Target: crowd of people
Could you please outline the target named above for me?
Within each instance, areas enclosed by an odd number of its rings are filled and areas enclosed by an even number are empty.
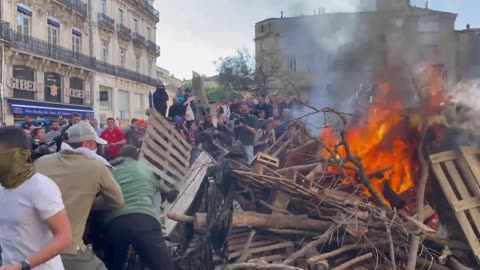
[[[6,208],[0,212],[0,226],[1,270],[22,270],[27,269],[58,270],[62,269],[73,270],[124,270],[130,246],[134,248],[144,264],[151,269],[174,269],[172,257],[163,237],[161,224],[154,206],[154,198],[159,191],[162,195],[171,191],[158,188],[158,181],[151,168],[139,159],[139,152],[145,132],[146,120],[134,118],[127,130],[120,129],[113,118],[108,118],[104,129],[100,128],[96,119],[82,120],[80,115],[74,113],[63,127],[59,121],[52,121],[48,133],[43,126],[38,126],[27,116],[21,127],[7,126],[0,128],[0,203]],[[93,241],[89,231],[94,231],[101,236],[102,256],[95,252],[91,245]]]
[[[212,102],[211,107],[198,113],[199,109],[195,98],[189,89],[179,88],[178,93],[173,97],[172,104],[167,111],[166,106],[168,99],[164,86],[160,85],[154,95],[154,103],[155,109],[172,122],[185,139],[194,146],[200,146],[215,157],[238,140],[242,144],[249,159],[253,159],[255,153],[265,150],[275,142],[286,130],[293,117],[293,113],[302,110],[302,106],[293,96],[286,96],[280,101],[276,95],[253,97],[248,97],[244,99],[234,96],[229,99],[225,98]]]
[[[43,126],[38,126],[28,115],[20,127],[10,126],[0,127],[0,204],[5,207],[0,213],[0,226],[1,270],[55,269],[80,270],[124,269],[130,245],[134,247],[144,264],[151,269],[174,269],[172,257],[163,237],[161,224],[154,206],[154,196],[159,192],[169,198],[174,198],[169,190],[163,190],[151,168],[138,157],[146,133],[147,121],[140,119],[132,119],[130,125],[123,131],[114,118],[108,118],[102,128],[96,119],[84,119],[78,114],[72,114],[68,122],[61,119],[51,121],[48,130]],[[250,161],[256,152],[263,151],[274,143],[286,130],[298,105],[291,97],[284,97],[280,103],[276,96],[251,98],[241,100],[237,97],[223,98],[200,112],[191,91],[181,88],[173,99],[173,104],[167,108],[168,96],[161,84],[154,95],[154,108],[171,122],[185,139],[194,146],[202,148],[216,157],[237,141],[241,143]],[[91,243],[102,247],[100,255],[92,249]]]

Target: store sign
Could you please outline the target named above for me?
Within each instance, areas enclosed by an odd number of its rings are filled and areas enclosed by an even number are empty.
[[[71,88],[69,89],[70,97],[81,98],[83,99],[85,96],[84,94],[84,90],[80,90]]]
[[[14,78],[9,79],[11,80],[7,80],[7,87],[11,88],[12,89],[20,90],[32,92],[43,91],[44,87],[43,83],[36,82],[24,79]],[[85,99],[85,91],[83,90],[70,88],[66,90],[70,97]],[[57,96],[59,88],[54,84],[50,86],[51,94],[53,96]]]
[[[11,78],[11,79],[7,81],[7,86],[13,89],[23,90],[24,91],[29,91],[33,92],[37,91],[37,90],[39,86],[33,81],[22,79],[15,78]]]

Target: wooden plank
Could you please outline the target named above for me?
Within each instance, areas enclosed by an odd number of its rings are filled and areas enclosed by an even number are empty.
[[[250,249],[249,252],[251,255],[264,252],[276,250],[294,246],[294,243],[289,241],[285,241],[287,242],[283,242],[275,244],[264,246],[259,247]],[[239,257],[242,255],[242,251],[237,251],[230,254],[229,255],[229,259],[231,259]]]
[[[193,201],[206,175],[208,167],[214,163],[214,161],[212,157],[203,151],[192,165],[185,179],[184,184],[181,189],[175,201],[166,212],[170,212],[180,214],[186,214],[190,208]],[[170,237],[175,238],[174,232],[179,223],[169,219],[166,219],[165,224],[166,232]]]
[[[166,169],[177,175],[182,175],[182,176],[187,172],[188,168],[188,163],[184,164],[179,163],[176,159],[173,159],[170,155],[171,152],[165,151],[158,146],[150,140],[143,141],[145,142],[143,143],[147,145],[146,149],[150,150],[151,155],[155,157],[155,160],[163,165],[166,165],[163,163],[168,163],[166,167]],[[162,159],[160,160],[157,159]]]
[[[182,157],[182,159],[189,159],[190,155],[190,152],[186,152],[182,151],[179,147],[175,148],[171,145],[176,143],[176,141],[168,141],[168,137],[167,140],[163,134],[162,136],[161,130],[157,129],[157,127],[152,127],[152,129],[156,131],[151,133],[149,138],[153,142],[157,141],[160,144],[165,148],[173,155]]]
[[[445,161],[451,161],[457,159],[459,156],[458,152],[451,150],[453,151],[447,151],[435,154],[429,156],[430,160],[433,164],[436,164],[441,163]]]
[[[480,207],[480,196],[476,196],[478,197],[473,197],[468,199],[464,199],[453,203],[453,205],[454,211],[458,212],[463,211],[474,208],[476,208]]]
[[[460,158],[456,162],[461,171],[463,176],[464,176],[466,183],[470,191],[473,195],[474,196],[480,196],[480,186],[478,185],[476,180],[469,167],[464,158],[464,157]]]
[[[163,117],[156,112],[154,112],[150,115],[154,117],[152,118],[155,120],[159,123],[164,127],[165,127],[165,132],[162,134],[167,134],[176,139],[178,142],[183,148],[186,152],[190,152],[191,151],[191,147],[189,143],[175,130],[174,125],[170,123]]]
[[[444,162],[444,163],[446,167],[447,171],[451,177],[454,185],[460,196],[461,200],[467,200],[472,198],[464,183],[453,162],[454,161],[446,161],[448,162]],[[473,223],[476,227],[477,232],[480,232],[480,214],[479,209],[475,209],[471,208],[467,212],[471,215]],[[459,202],[453,202],[453,204],[457,203]],[[452,205],[453,209],[454,207],[456,206]]]
[[[474,156],[478,153],[470,147],[460,147],[460,149],[466,162],[472,173],[476,181],[476,185],[480,187],[480,168],[479,163],[476,157]]]
[[[456,215],[458,221],[461,226],[463,231],[470,246],[478,263],[480,261],[480,244],[479,240],[470,224],[465,212],[455,212],[455,217]],[[450,184],[440,164],[432,164],[432,170],[433,170],[440,185],[444,193],[452,208],[454,207],[454,203],[458,201],[457,197],[451,188]]]

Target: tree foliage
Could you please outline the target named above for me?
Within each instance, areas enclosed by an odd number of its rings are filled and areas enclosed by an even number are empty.
[[[207,87],[205,90],[208,100],[213,100],[217,101],[224,97],[228,99],[229,99],[235,96],[239,98],[243,98],[242,97],[238,92],[233,90],[233,89],[226,87],[220,86],[218,87]]]
[[[285,94],[298,94],[298,90],[311,87],[309,83],[304,82],[298,75],[289,72],[282,68],[282,62],[280,58],[280,53],[276,51],[265,52],[254,58],[248,50],[239,48],[233,56],[219,58],[216,63],[219,76],[219,83],[222,89],[229,89],[244,96],[250,94],[257,95],[264,95],[281,92]]]
[[[246,49],[238,49],[235,55],[227,57],[222,57],[216,62],[217,68],[219,75],[219,83],[222,87],[231,89],[243,95],[248,92],[254,91],[255,79],[255,62],[249,51]]]

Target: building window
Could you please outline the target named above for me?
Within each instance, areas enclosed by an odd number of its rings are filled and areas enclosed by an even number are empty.
[[[288,67],[289,71],[296,72],[296,58],[297,57],[293,56],[289,58]]]
[[[152,65],[150,62],[148,65],[148,75],[151,76],[152,70]]]
[[[112,88],[107,87],[103,86],[100,86],[99,91],[99,101],[100,109],[106,111],[111,111],[112,109]]]
[[[126,59],[126,55],[124,54],[126,54],[125,49],[120,48],[120,66],[124,68],[125,66]]]
[[[60,103],[62,99],[62,93],[61,89],[62,85],[62,79],[60,75],[55,73],[45,73],[44,79],[45,87],[44,91],[45,95],[45,101],[54,102]]]
[[[81,51],[81,36],[77,35],[76,33],[72,33],[72,50],[77,53],[80,53]]]
[[[106,41],[102,41],[102,52],[101,59],[103,62],[107,62],[108,60],[108,42]]]
[[[127,120],[130,118],[129,115],[129,110],[130,112],[129,105],[129,92],[121,90],[119,90],[118,93],[118,102],[120,115],[120,119],[123,120]]]
[[[106,0],[101,0],[100,3],[100,13],[105,14],[106,14]]]
[[[31,15],[28,15],[19,11],[17,17],[17,31],[22,34],[28,36],[30,35],[31,31]]]
[[[37,90],[35,83],[35,71],[29,67],[25,66],[13,66],[13,78],[12,82],[13,96],[14,98],[31,99],[33,100],[35,98],[35,94]]]
[[[70,94],[70,104],[84,105],[84,82],[81,78],[77,78],[73,77],[71,78],[70,79],[70,90],[69,88]]]
[[[137,34],[138,32],[138,28],[139,30],[138,25],[138,19],[134,18],[134,30]]]
[[[260,32],[263,33],[264,33],[264,25],[262,24],[260,28]]]
[[[58,43],[58,28],[54,27],[50,25],[48,25],[48,41],[50,44],[57,45]]]
[[[135,117],[140,118],[142,118],[144,113],[143,102],[143,95],[134,93],[134,101],[135,107],[134,109]]]
[[[117,10],[119,11],[118,16],[118,21],[120,24],[124,24],[124,11],[121,9]]]
[[[136,72],[140,72],[140,55],[136,55],[135,62],[135,68]]]
[[[440,25],[439,21],[435,21],[427,17],[428,18],[421,18],[419,19],[417,28],[418,32],[427,33],[435,33],[440,31]]]
[[[147,27],[147,40],[150,40],[148,41],[152,40],[151,35],[151,28],[149,27]]]

